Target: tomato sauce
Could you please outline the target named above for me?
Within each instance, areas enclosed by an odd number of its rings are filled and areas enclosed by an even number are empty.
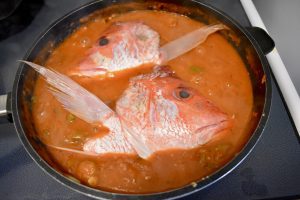
[[[193,50],[167,63],[175,72],[178,77],[188,82],[204,96],[209,99],[217,106],[231,117],[233,121],[233,127],[203,146],[189,150],[172,150],[155,153],[148,161],[132,155],[110,154],[95,156],[89,156],[48,148],[53,159],[63,170],[65,175],[91,187],[98,188],[104,190],[125,193],[145,193],[160,192],[184,186],[188,184],[195,185],[198,180],[204,179],[223,166],[237,154],[250,137],[251,133],[248,124],[252,113],[253,101],[251,82],[245,66],[238,53],[230,43],[218,33],[209,36],[205,42]],[[108,28],[111,23],[119,21],[142,21],[160,34],[161,44],[162,45],[205,24],[199,22],[184,16],[166,12],[150,11],[136,11],[113,16],[109,19],[97,18],[81,26],[56,48],[49,57],[45,65],[65,74],[83,59],[88,48],[92,46],[104,30]],[[35,126],[39,137],[43,143],[63,147],[81,150],[84,142],[90,138],[107,134],[108,130],[100,124],[89,124],[81,120],[64,109],[48,90],[48,86],[43,79],[39,78],[35,87],[34,96],[33,113]],[[97,96],[113,109],[115,107],[115,103],[127,86],[130,78],[138,74],[150,72],[152,68],[142,67],[136,69],[119,72],[113,77],[107,79],[71,77],[77,82]]]

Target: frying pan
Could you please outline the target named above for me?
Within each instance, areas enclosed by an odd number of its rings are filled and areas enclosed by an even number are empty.
[[[5,118],[14,123],[16,129],[19,137],[25,149],[35,162],[46,172],[60,183],[76,191],[91,197],[99,199],[174,199],[189,195],[200,190],[202,190],[224,177],[240,164],[253,149],[262,134],[269,115],[271,100],[271,84],[269,67],[265,57],[274,47],[274,42],[264,30],[254,27],[242,27],[236,22],[224,13],[206,4],[191,0],[174,0],[170,1],[164,0],[116,0],[112,1],[108,0],[103,0],[87,4],[69,13],[56,21],[42,34],[28,51],[23,60],[33,61],[40,64],[44,63],[54,48],[58,45],[75,30],[89,19],[93,17],[92,13],[97,12],[97,14],[106,17],[114,13],[122,13],[135,10],[160,10],[179,13],[208,24],[217,23],[222,23],[228,26],[229,30],[221,32],[222,36],[227,39],[240,55],[246,66],[250,76],[252,85],[254,99],[253,111],[257,115],[253,115],[249,123],[249,128],[252,134],[248,141],[237,155],[227,164],[204,180],[198,181],[196,186],[189,185],[184,187],[164,192],[148,194],[127,194],[115,193],[103,191],[89,187],[74,181],[67,176],[51,158],[45,147],[36,136],[36,132],[31,111],[32,101],[31,101],[35,85],[38,75],[34,70],[21,64],[20,65],[16,75],[12,92],[8,94],[0,96],[0,117]]]

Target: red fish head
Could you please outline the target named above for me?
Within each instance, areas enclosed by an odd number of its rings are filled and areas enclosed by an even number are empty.
[[[175,103],[178,109],[180,118],[183,119],[189,128],[191,133],[195,133],[195,134],[206,131],[208,129],[214,129],[216,132],[224,128],[224,124],[227,124],[228,120],[228,116],[224,113],[218,108],[209,100],[201,95],[198,91],[192,88],[187,85],[182,81],[178,79],[170,78],[165,78],[161,80],[157,80],[157,85],[163,86],[164,88],[162,95],[167,99]]]
[[[177,112],[174,111],[173,115],[176,116],[176,120],[183,120],[189,128],[191,133],[195,133],[200,132],[208,128],[213,128],[219,129],[218,127],[222,125],[223,128],[223,123],[228,121],[228,116],[224,113],[218,108],[209,100],[204,97],[196,90],[189,86],[183,81],[179,79],[171,77],[164,77],[162,78],[157,78],[152,81],[147,81],[145,80],[143,84],[147,85],[157,98],[163,98],[170,103],[174,104],[174,108],[177,107]],[[156,99],[153,104],[158,103]]]
[[[92,48],[88,50],[86,58],[79,64],[79,67],[75,68],[71,73],[71,75],[88,76],[94,76],[106,74],[108,72],[114,72],[136,67],[148,63],[160,63],[159,40],[159,34],[148,26],[139,22],[120,22],[112,25],[102,34]]]
[[[196,90],[192,88],[184,81],[173,77],[167,77],[166,74],[162,77],[158,77],[153,75],[133,78],[129,88],[125,91],[122,97],[117,101],[117,112],[121,119],[123,124],[135,133],[141,133],[136,137],[140,138],[151,152],[161,150],[174,148],[185,149],[193,148],[208,142],[219,132],[230,127],[230,121],[228,115],[223,112],[210,101],[204,97]]]

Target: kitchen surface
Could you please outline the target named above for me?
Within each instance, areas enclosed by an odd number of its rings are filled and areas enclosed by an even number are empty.
[[[300,198],[300,152],[299,137],[292,123],[276,83],[273,78],[272,83],[272,102],[270,116],[261,138],[253,150],[240,165],[224,178],[205,189],[182,199],[241,199]],[[50,24],[70,11],[89,2],[84,0],[23,0],[14,12],[8,17],[0,20],[0,94],[5,94],[11,91],[18,66],[17,60],[22,59],[33,43]],[[91,199],[60,184],[43,171],[30,157],[23,147],[12,124],[0,124],[0,199],[13,200],[18,199],[25,200],[38,199],[54,200],[59,199],[63,200],[72,199]],[[281,1],[277,0],[256,0],[254,2],[275,42],[285,64],[288,68],[296,86],[299,92],[300,84],[299,63],[296,59],[300,43],[300,39],[289,34],[299,35],[299,14],[296,14],[300,7],[300,1],[296,0]],[[251,26],[239,0],[205,0],[205,2],[223,11],[245,27]],[[287,25],[292,26],[291,32],[290,30]]]

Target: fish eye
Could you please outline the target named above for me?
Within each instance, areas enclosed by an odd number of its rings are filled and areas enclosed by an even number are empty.
[[[187,88],[181,87],[179,87],[175,89],[174,95],[177,99],[184,100],[189,99],[192,95],[191,91]]]
[[[100,46],[104,46],[108,44],[109,42],[108,38],[104,36],[100,38],[99,43]]]
[[[185,98],[184,99],[189,97],[190,96],[189,92],[185,91],[186,90],[181,90],[180,92],[179,90],[179,95],[181,98]]]

